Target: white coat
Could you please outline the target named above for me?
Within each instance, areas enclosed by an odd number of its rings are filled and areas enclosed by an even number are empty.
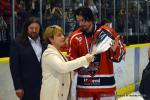
[[[84,65],[88,65],[89,64],[84,56],[68,62],[66,62],[62,55],[60,53],[55,47],[49,44],[47,49],[44,52],[42,56],[42,74],[43,76],[41,89],[40,100],[67,100],[69,92],[71,79],[71,75],[70,72]]]

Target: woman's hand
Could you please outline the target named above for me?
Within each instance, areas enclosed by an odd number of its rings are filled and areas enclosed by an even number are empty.
[[[94,55],[92,54],[86,54],[85,56],[87,60],[88,63],[89,61],[89,63],[93,61],[94,59]]]

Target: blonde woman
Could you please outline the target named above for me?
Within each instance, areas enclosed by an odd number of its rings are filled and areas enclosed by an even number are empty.
[[[45,31],[44,34],[44,38],[47,43],[48,43],[48,47],[44,52],[42,56],[42,75],[43,75],[41,91],[40,98],[42,100],[67,100],[69,92],[71,79],[71,71],[84,66],[85,64],[85,67],[91,62],[94,57],[94,56],[90,54],[86,54],[86,55],[71,61],[68,61],[66,57],[61,54],[60,49],[61,47],[65,45],[65,42],[64,33],[61,27],[57,26],[58,25],[54,25],[52,26],[48,26]]]

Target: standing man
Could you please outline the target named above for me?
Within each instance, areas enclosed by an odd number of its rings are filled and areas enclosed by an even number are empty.
[[[107,30],[116,38],[112,43],[111,47],[106,51],[99,54],[96,54],[93,63],[90,64],[88,69],[81,68],[76,71],[78,71],[77,82],[77,100],[106,100],[104,99],[111,100],[115,100],[115,92],[116,88],[115,83],[113,68],[113,61],[119,62],[121,60],[125,53],[125,51],[121,42],[118,37],[117,33],[114,31],[109,27],[105,25],[97,27],[95,23],[94,15],[93,14],[90,8],[86,7],[80,7],[75,11],[75,15],[77,23],[79,24],[79,28],[78,28],[70,35],[69,42],[69,53],[71,57],[75,59],[84,55],[91,52],[93,44],[93,40],[95,39],[95,35],[100,32],[103,28]]]
[[[47,46],[48,45],[43,42],[42,33],[42,29],[40,23],[38,19],[34,17],[32,17],[28,19],[24,25],[24,27],[23,32],[21,37],[16,39],[14,42],[13,40],[11,44],[10,55],[10,68],[15,89],[17,97],[21,99],[22,100],[40,100],[40,93],[42,77],[41,62],[41,56],[44,50]]]

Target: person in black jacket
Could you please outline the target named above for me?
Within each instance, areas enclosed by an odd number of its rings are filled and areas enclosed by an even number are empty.
[[[150,82],[150,47],[148,50],[148,55],[149,61],[146,67],[143,71],[142,75],[142,79],[140,84],[139,91],[142,95],[144,99],[145,100],[150,100],[150,84],[149,86]]]
[[[22,100],[40,100],[40,93],[42,77],[41,62],[41,56],[44,50],[46,49],[47,45],[43,40],[42,35],[42,30],[41,25],[38,19],[34,17],[30,17],[25,23],[24,26],[23,33],[21,37],[16,39],[11,42],[10,53],[10,69],[17,97],[21,99]]]

